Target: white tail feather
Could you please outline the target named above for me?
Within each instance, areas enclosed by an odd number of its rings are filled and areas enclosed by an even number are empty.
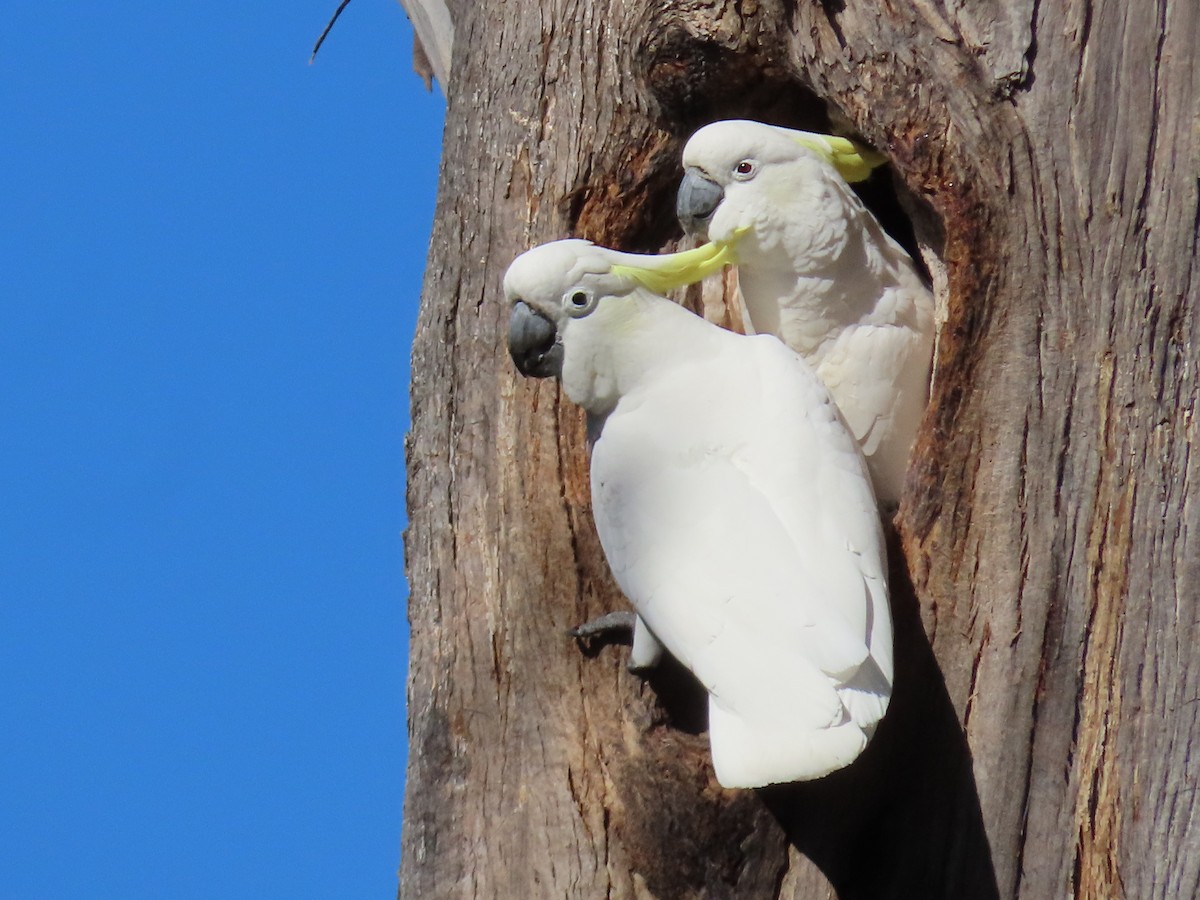
[[[751,788],[772,784],[816,779],[849,765],[865,748],[869,736],[853,720],[828,728],[799,727],[782,714],[776,722],[752,724],[725,709],[710,696],[709,701],[709,727],[712,756],[717,779],[725,788]]]

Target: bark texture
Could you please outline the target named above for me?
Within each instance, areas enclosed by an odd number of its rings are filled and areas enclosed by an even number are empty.
[[[410,749],[401,877],[402,897],[1188,897],[1200,894],[1200,822],[1192,748],[1200,738],[1200,666],[1191,647],[1197,624],[1197,459],[1191,456],[1198,385],[1196,286],[1200,156],[1200,6],[1181,0],[1126,5],[1122,0],[906,0],[481,0],[453,6],[454,47],[440,197],[413,361],[413,430],[409,440]],[[735,115],[814,129],[836,124],[862,134],[894,162],[876,190],[884,212],[906,210],[937,286],[944,317],[932,394],[891,550],[898,667],[894,704],[867,753],[850,768],[817,782],[756,792],[722,791],[711,778],[701,694],[684,672],[669,666],[644,683],[624,670],[625,647],[578,648],[564,630],[625,603],[609,577],[591,522],[583,419],[552,384],[521,381],[507,359],[500,277],[513,256],[537,242],[574,235],[623,249],[662,250],[678,237],[672,213],[681,141],[703,122]],[[712,318],[737,324],[726,281],[687,298]]]
[[[431,88],[432,80],[436,79],[444,95],[452,63],[454,32],[452,12],[446,0],[399,0],[414,28],[413,63],[414,70],[425,82],[427,89]]]

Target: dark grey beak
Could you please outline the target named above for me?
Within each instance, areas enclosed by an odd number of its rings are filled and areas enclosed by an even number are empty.
[[[563,350],[554,323],[519,299],[514,304],[510,318],[509,333],[509,350],[516,367],[524,376],[541,378],[561,375],[563,359]]]
[[[721,186],[707,177],[698,168],[690,167],[686,170],[678,191],[676,208],[679,221],[686,232],[691,235],[697,235],[705,238],[709,219],[723,198],[723,190]]]

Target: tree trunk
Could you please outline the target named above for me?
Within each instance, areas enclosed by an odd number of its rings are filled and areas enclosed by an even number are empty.
[[[484,0],[454,6],[454,49],[440,196],[413,362],[413,430],[409,440],[410,738],[401,896],[558,897],[1192,897],[1200,893],[1200,820],[1191,750],[1200,739],[1200,666],[1193,651],[1200,524],[1192,446],[1198,385],[1196,293],[1199,158],[1200,6],[1188,1],[1048,0],[882,3],[860,0]],[[672,213],[681,142],[698,125],[724,116],[857,131],[892,159],[891,192],[914,225],[944,311],[932,395],[891,546],[898,665],[894,704],[868,751],[852,767],[816,782],[755,791],[722,791],[711,777],[701,692],[671,665],[645,683],[625,671],[625,647],[580,648],[564,634],[569,625],[626,605],[609,576],[591,522],[583,417],[551,383],[522,381],[507,360],[500,276],[515,254],[539,242],[574,235],[626,250],[665,250],[678,236]],[[719,284],[688,300],[728,323]]]

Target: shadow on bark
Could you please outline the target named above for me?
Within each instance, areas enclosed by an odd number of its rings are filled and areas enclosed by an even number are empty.
[[[814,782],[775,786],[758,792],[785,832],[789,842],[818,866],[843,900],[881,900],[885,898],[945,898],[990,900],[999,896],[992,858],[984,827],[969,749],[920,619],[919,610],[896,540],[890,544],[892,600],[896,651],[896,683],[889,711],[865,753],[851,767]]]
[[[890,535],[891,585],[896,654],[896,685],[889,711],[866,751],[851,767],[819,780],[748,791],[722,790],[713,778],[707,732],[706,693],[690,673],[669,656],[650,673],[624,713],[640,734],[637,752],[610,761],[621,802],[613,822],[630,854],[631,867],[659,900],[729,897],[777,897],[788,865],[788,843],[819,868],[841,900],[937,900],[994,900],[999,894],[966,741],[925,633],[895,534]],[[584,653],[594,657],[608,644],[629,642],[609,639],[583,645]]]

